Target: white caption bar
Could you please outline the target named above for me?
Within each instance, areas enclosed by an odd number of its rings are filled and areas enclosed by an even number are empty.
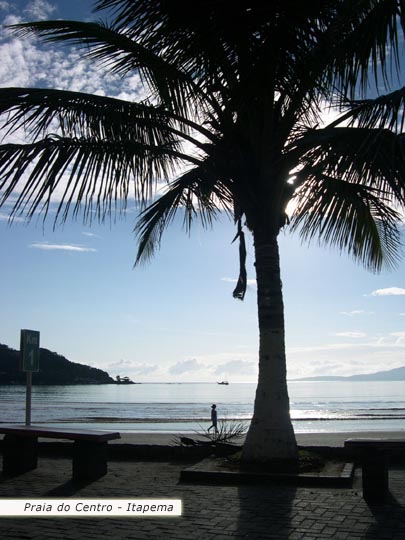
[[[182,510],[182,501],[179,499],[0,499],[0,517],[12,516],[27,517],[44,517],[48,516],[57,517],[68,517],[72,516],[77,517],[91,516],[98,517],[119,516],[126,517],[157,516],[181,516]]]

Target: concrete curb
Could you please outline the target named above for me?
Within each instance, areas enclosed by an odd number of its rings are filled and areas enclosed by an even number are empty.
[[[344,463],[342,469],[333,473],[323,472],[313,472],[297,474],[291,474],[242,471],[220,470],[212,458],[207,458],[196,464],[181,471],[180,478],[183,481],[213,484],[267,484],[288,485],[320,487],[352,487],[354,472],[354,463]]]

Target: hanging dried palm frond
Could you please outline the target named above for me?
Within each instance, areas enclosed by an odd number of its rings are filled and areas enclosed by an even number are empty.
[[[247,283],[246,260],[246,251],[245,236],[242,227],[241,219],[240,216],[237,223],[238,225],[238,231],[233,241],[234,243],[239,237],[239,258],[240,268],[238,281],[236,286],[233,292],[233,297],[237,299],[243,300],[246,292]]]

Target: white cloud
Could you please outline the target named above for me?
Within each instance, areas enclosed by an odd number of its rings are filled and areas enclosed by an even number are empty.
[[[388,334],[382,338],[370,338],[367,342],[335,343],[302,347],[287,347],[288,375],[290,379],[303,377],[327,375],[338,376],[345,376],[370,373],[397,368],[405,365],[405,340],[402,335],[396,336]]]
[[[405,295],[405,288],[395,287],[390,287],[388,288],[380,289],[376,290],[371,293],[372,296],[390,296]]]
[[[124,78],[101,68],[99,63],[83,58],[83,53],[74,47],[61,47],[55,44],[45,44],[31,35],[21,38],[14,37],[10,30],[2,28],[0,32],[0,53],[2,60],[0,67],[0,86],[38,86],[86,92],[95,94],[122,97],[129,100],[144,99],[146,95],[138,74],[131,74]],[[35,0],[28,5],[29,13],[37,18],[47,18],[49,14],[54,8],[50,3],[42,0]],[[21,16],[8,15],[2,22],[6,25],[22,22]]]
[[[370,315],[375,313],[371,311],[359,310],[352,310],[354,311],[346,312],[341,312],[338,314],[349,316],[351,317],[364,314]]]
[[[130,371],[131,375],[139,376],[142,375],[142,376],[149,375],[156,372],[158,368],[156,365],[151,365],[143,363],[138,363],[140,364],[135,364],[131,366]]]
[[[243,374],[250,375],[255,375],[257,370],[257,366],[254,362],[241,360],[232,360],[218,366],[215,370],[215,374],[219,375],[223,374],[230,375],[228,374],[235,375]]]
[[[177,362],[170,365],[158,364],[154,364],[143,362],[136,362],[129,360],[121,360],[107,364],[102,366],[111,376],[116,377],[116,375],[124,376],[128,376],[135,381],[150,382],[162,381],[169,382],[189,381],[216,382],[223,379],[227,379],[231,382],[239,381],[244,382],[254,381],[257,377],[257,361],[249,360],[242,360],[229,353],[223,353],[203,358],[202,362],[199,357],[186,359]],[[219,358],[223,359],[233,357],[233,360],[218,362]]]
[[[5,213],[0,212],[0,221],[8,221],[10,220],[10,216],[7,214],[3,214]],[[23,218],[19,217],[14,217],[13,220],[15,222],[23,222],[27,221]]]
[[[367,334],[363,332],[356,332],[350,331],[346,332],[341,332],[333,334],[339,337],[359,338],[362,338],[367,336]]]
[[[405,332],[392,332],[394,333],[390,333],[390,335],[397,338],[396,342],[394,342],[398,345],[403,344],[405,344]]]
[[[29,86],[30,84],[29,69],[28,60],[24,52],[24,46],[22,41],[18,40],[12,40],[0,45],[0,52],[2,59],[0,66],[0,83],[2,87],[17,86]],[[16,21],[6,21],[9,23],[13,23]]]
[[[186,373],[199,371],[205,369],[205,366],[199,362],[195,359],[188,360],[183,360],[178,362],[174,365],[169,368],[168,372],[173,375],[182,375]]]
[[[6,1],[0,1],[0,10],[6,11],[10,11],[12,8],[10,2]]]
[[[38,20],[44,20],[48,18],[52,13],[56,11],[57,7],[44,0],[31,0],[27,5],[23,12],[29,17]]]
[[[123,78],[104,69],[96,62],[84,59],[76,48],[62,48],[55,44],[45,44],[33,37],[16,38],[10,34],[9,30],[0,27],[0,87],[44,87],[70,90],[102,95],[117,96],[123,93],[128,100],[143,100],[146,96],[138,76],[133,74]],[[29,3],[29,9],[38,16],[48,14],[53,8],[49,2],[37,1]],[[52,195],[52,203],[59,203],[64,193],[69,172],[68,170]],[[2,141],[21,144],[27,142],[27,135],[22,127]],[[6,24],[14,24],[22,21],[22,17],[11,14],[1,21]],[[17,196],[27,177],[26,173],[14,192]],[[59,133],[56,125],[50,130],[55,133]],[[72,201],[76,201],[76,194],[72,194]],[[2,130],[1,136],[5,136],[6,130]],[[129,199],[133,193],[132,183]]]
[[[29,247],[42,250],[48,251],[52,251],[54,250],[59,251],[82,252],[96,252],[97,250],[93,248],[88,247],[79,245],[65,244],[53,244],[46,242],[40,242],[38,243],[32,243]]]
[[[159,366],[152,364],[135,362],[128,360],[124,360],[122,359],[118,361],[110,364],[106,366],[106,370],[114,377],[117,375],[124,376],[129,376],[134,378],[138,376],[142,376],[149,375],[156,372]]]
[[[96,238],[100,239],[102,237],[99,235],[94,233],[88,232],[82,232],[82,235],[90,238]]]

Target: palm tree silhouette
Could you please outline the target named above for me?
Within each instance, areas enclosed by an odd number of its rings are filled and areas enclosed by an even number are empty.
[[[276,458],[289,460],[297,457],[296,442],[290,418],[286,376],[284,313],[277,237],[284,226],[299,231],[304,239],[317,238],[340,248],[375,271],[394,263],[399,253],[399,208],[405,203],[405,178],[403,134],[405,88],[393,91],[390,82],[393,73],[399,72],[399,41],[405,14],[401,0],[275,0],[271,2],[210,0],[98,0],[94,10],[105,10],[109,24],[58,20],[26,23],[13,27],[16,35],[38,35],[46,41],[79,45],[84,56],[100,63],[100,67],[123,76],[138,72],[145,87],[145,99],[135,102],[75,92],[38,88],[4,88],[0,90],[0,112],[6,115],[5,128],[9,134],[24,126],[28,138],[24,144],[3,143],[0,147],[0,182],[1,204],[17,192],[10,218],[23,214],[29,218],[41,209],[46,217],[56,188],[64,194],[57,210],[57,221],[82,212],[85,220],[100,219],[125,208],[131,182],[142,210],[136,226],[139,237],[138,263],[152,256],[177,211],[183,212],[187,229],[196,218],[206,225],[225,212],[235,221],[240,250],[240,276],[233,295],[242,300],[246,291],[245,232],[252,234],[254,244],[260,341],[259,374],[254,413],[242,455],[245,462],[264,462]],[[339,117],[329,124],[323,120],[324,105],[333,106]],[[369,85],[385,86],[386,95],[367,96]],[[155,193],[162,181],[168,182],[164,191]],[[288,219],[286,209],[290,202],[292,214]]]

